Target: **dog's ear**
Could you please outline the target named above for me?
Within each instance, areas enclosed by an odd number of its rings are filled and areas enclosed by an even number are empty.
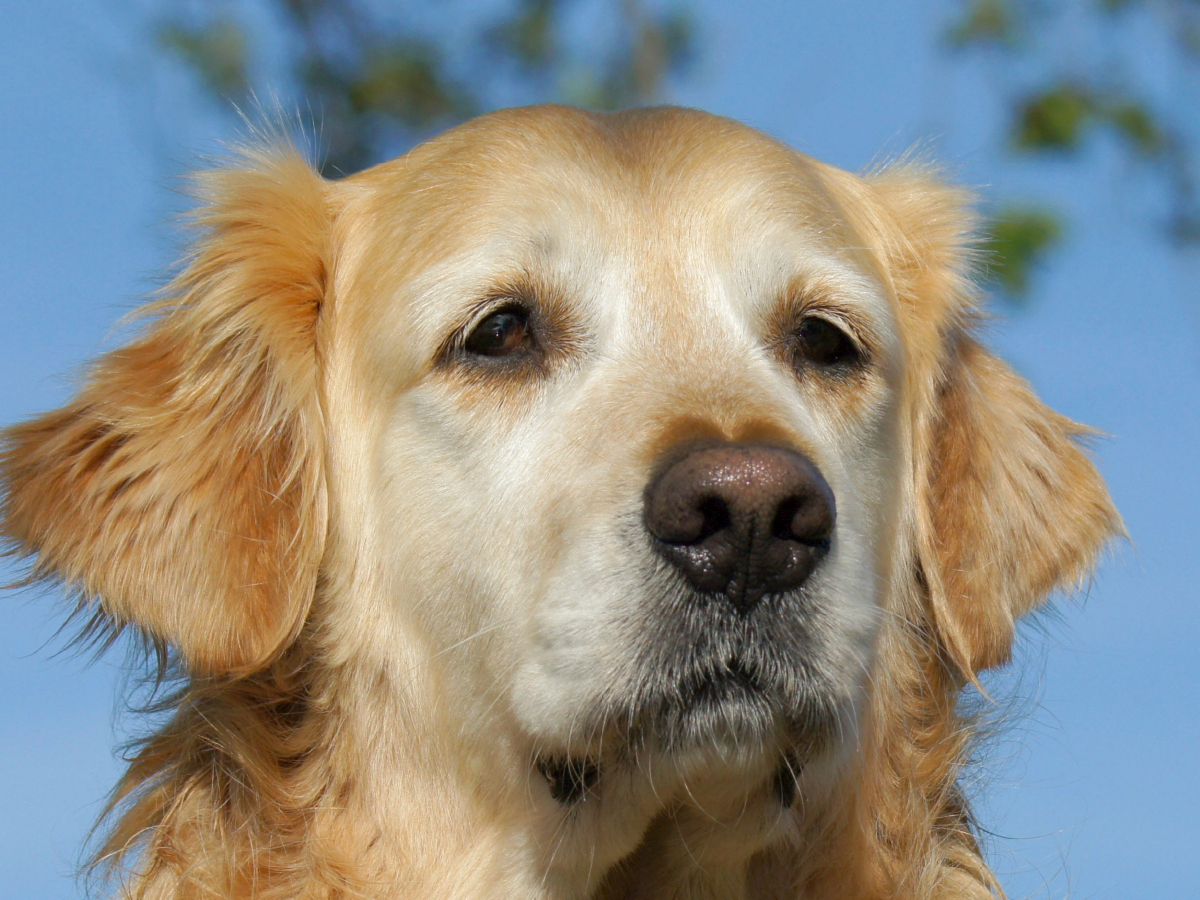
[[[4,495],[0,526],[12,552],[33,558],[32,578],[58,579],[87,603],[97,602],[116,628],[133,623],[155,640],[176,646],[188,668],[197,673],[246,673],[264,664],[299,633],[313,595],[326,527],[322,426],[317,397],[316,326],[325,288],[330,225],[323,182],[296,150],[248,153],[239,165],[197,177],[203,204],[194,221],[199,234],[180,276],[148,311],[149,321],[139,339],[98,359],[72,403],[6,431],[0,464]]]
[[[1040,605],[1056,587],[1078,585],[1089,572],[1102,545],[1122,528],[1101,476],[1078,442],[1088,430],[1045,406],[1022,379],[960,328],[948,336],[947,361],[935,390],[928,428],[918,453],[923,471],[924,566],[937,626],[951,654],[969,675],[1008,660],[1016,618]]]
[[[875,223],[885,270],[893,282],[907,355],[906,402],[910,412],[918,558],[935,625],[947,652],[967,677],[1009,659],[1016,618],[1042,604],[1055,588],[1076,585],[1088,574],[1102,545],[1123,529],[1100,474],[1079,444],[1089,431],[1043,405],[1025,381],[973,339],[976,293],[972,285],[971,234],[975,226],[970,194],[913,165],[902,165],[867,179],[884,210]]]

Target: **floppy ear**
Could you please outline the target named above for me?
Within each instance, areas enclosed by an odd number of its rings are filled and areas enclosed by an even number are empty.
[[[59,579],[85,602],[96,601],[118,629],[131,622],[153,638],[176,646],[193,673],[243,673],[261,666],[295,637],[304,622],[313,593],[326,529],[322,428],[317,399],[315,329],[325,287],[329,225],[323,181],[294,150],[247,154],[241,166],[198,177],[203,206],[194,219],[200,234],[182,272],[147,314],[152,317],[141,337],[96,361],[78,395],[65,407],[7,430],[0,462],[0,530],[14,553],[33,557],[32,578]]]
[[[1077,584],[1088,574],[1102,545],[1123,528],[1099,473],[1078,443],[1088,430],[1047,408],[1009,367],[982,348],[971,335],[977,300],[972,281],[972,233],[976,221],[969,192],[944,182],[918,165],[902,164],[867,178],[883,212],[873,225],[886,270],[894,285],[907,357],[906,391],[912,429],[919,562],[936,628],[950,656],[968,677],[1009,659],[1016,618],[1040,605],[1056,587]]]
[[[1008,661],[1016,618],[1040,605],[1056,587],[1078,585],[1089,572],[1102,545],[1123,528],[1100,475],[1078,443],[1088,430],[1045,406],[1009,367],[986,351],[960,327],[946,337],[948,359],[936,392],[925,447],[924,502],[928,543],[924,569],[938,628],[952,655],[969,674]]]

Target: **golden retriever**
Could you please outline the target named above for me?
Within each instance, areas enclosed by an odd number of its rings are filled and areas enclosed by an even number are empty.
[[[294,150],[261,148],[202,178],[192,252],[138,339],[100,359],[70,405],[6,432],[2,532],[36,578],[59,580],[112,632],[131,626],[178,663],[172,718],[142,744],[112,799],[111,828],[99,856],[121,897],[609,900],[826,900],[994,897],[1000,890],[981,853],[959,778],[972,742],[959,697],[980,671],[1008,660],[1015,619],[1084,577],[1120,522],[1074,423],[1050,410],[976,339],[969,196],[917,165],[899,164],[860,178],[811,160],[736,122],[684,109],[601,114],[548,106],[491,113],[350,179],[323,181]]]

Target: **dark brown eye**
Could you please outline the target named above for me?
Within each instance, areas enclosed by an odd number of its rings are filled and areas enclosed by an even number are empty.
[[[493,313],[479,323],[466,339],[465,348],[470,353],[492,357],[501,357],[528,350],[533,346],[532,333],[528,313],[522,308],[508,308]]]
[[[860,357],[857,347],[847,333],[826,319],[815,317],[807,317],[800,324],[795,334],[797,358],[824,367],[853,365],[859,361]]]

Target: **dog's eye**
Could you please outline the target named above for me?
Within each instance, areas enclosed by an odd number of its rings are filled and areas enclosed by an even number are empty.
[[[809,316],[801,322],[795,333],[796,354],[798,359],[824,367],[847,366],[859,362],[860,354],[853,340],[840,328],[824,318]]]
[[[531,349],[533,344],[532,330],[527,311],[518,307],[504,309],[491,314],[475,327],[466,340],[464,346],[469,353],[492,357],[501,357]]]

